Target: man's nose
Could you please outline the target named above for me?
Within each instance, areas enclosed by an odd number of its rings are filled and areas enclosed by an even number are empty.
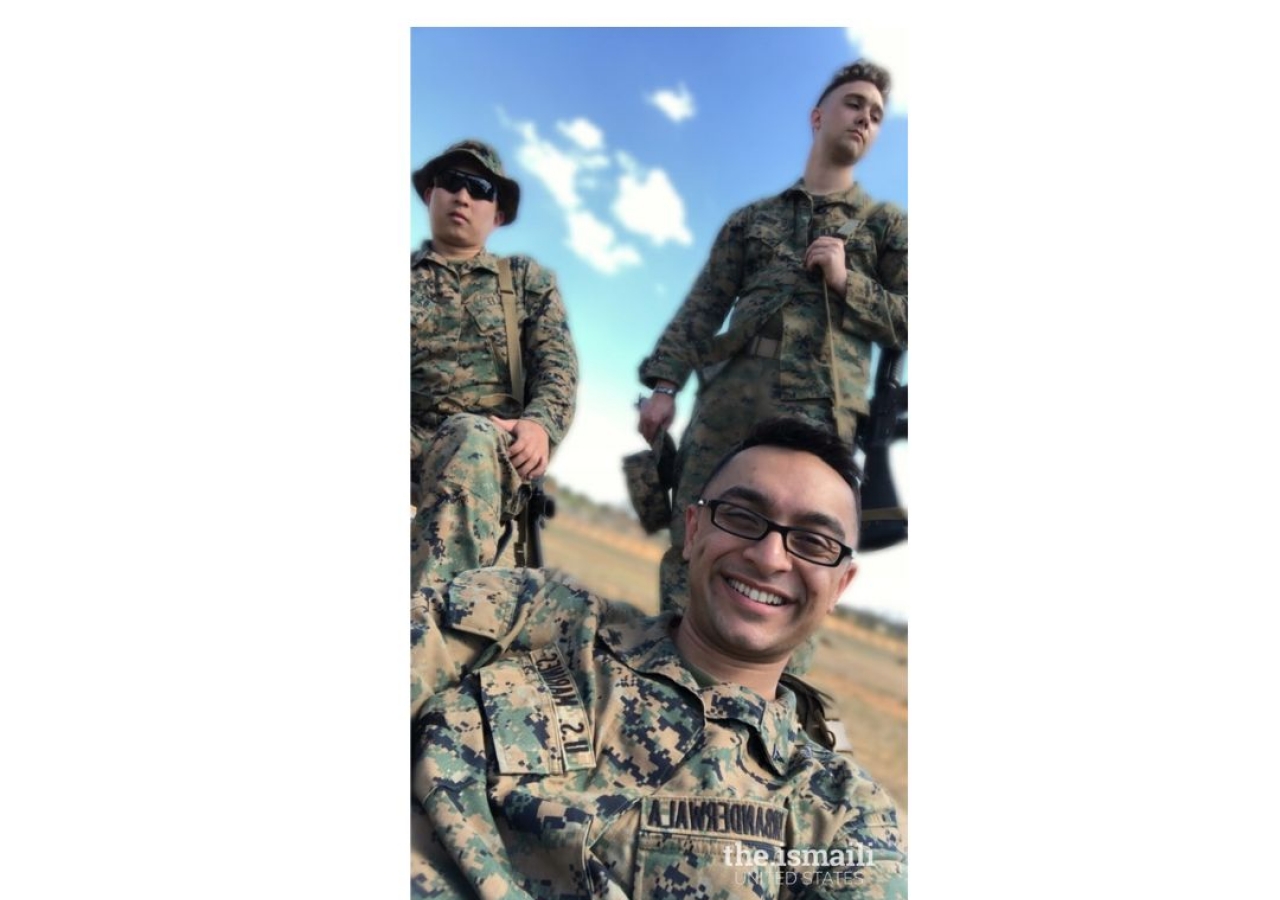
[[[791,557],[785,546],[782,534],[776,531],[770,531],[749,546],[744,555],[748,557],[762,573],[784,571],[791,568]]]

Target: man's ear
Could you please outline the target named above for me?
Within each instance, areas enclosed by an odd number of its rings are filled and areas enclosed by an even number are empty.
[[[505,222],[505,216],[501,209],[495,209],[495,227],[501,227]]]
[[[698,513],[699,507],[689,503],[685,510],[686,527],[684,545],[682,549],[682,558],[686,561],[690,561],[692,544],[697,532],[699,521]]]
[[[833,611],[838,603],[838,601],[854,578],[858,570],[858,564],[851,561],[846,571],[839,579],[837,588],[828,609],[828,613]]]
[[[821,122],[821,112],[820,108],[816,107],[811,111],[809,119],[811,130],[815,132],[818,130]]]
[[[429,206],[432,193],[434,189],[429,187],[422,193],[422,199],[424,203]]]

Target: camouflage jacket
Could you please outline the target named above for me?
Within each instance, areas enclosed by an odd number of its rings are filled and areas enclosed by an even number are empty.
[[[706,684],[683,662],[670,636],[672,613],[646,618],[625,604],[609,603],[552,574],[531,570],[484,569],[463,574],[443,596],[427,590],[415,612],[413,636],[417,716],[413,768],[413,897],[475,896],[512,898],[771,897],[906,898],[905,860],[899,848],[895,807],[884,791],[847,759],[812,742],[798,726],[794,695],[782,688],[773,702],[737,684]]]
[[[855,413],[866,414],[872,340],[883,345],[907,345],[907,218],[897,207],[874,202],[856,183],[845,192],[813,197],[797,183],[783,193],[739,209],[726,221],[692,290],[640,368],[640,379],[650,387],[660,378],[682,386],[692,371],[709,369],[737,355],[778,314],[782,323],[778,398],[784,401],[833,397],[828,345],[828,312],[824,308],[824,284],[819,272],[802,269],[805,252],[815,238],[845,231],[848,284],[844,297],[830,296],[830,313],[840,382],[841,408],[836,411],[838,425]],[[718,333],[732,310],[727,330]]]
[[[554,275],[527,256],[511,256],[526,383],[525,398],[514,399],[509,370],[506,321],[498,284],[498,257],[485,251],[470,260],[449,262],[433,252],[429,241],[411,257],[411,391],[414,424],[432,428],[443,416],[463,412],[533,419],[545,428],[553,446],[561,442],[573,419],[578,373],[577,356]]]

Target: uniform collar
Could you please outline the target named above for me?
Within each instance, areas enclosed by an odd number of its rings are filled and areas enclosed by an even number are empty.
[[[802,197],[808,197],[816,200],[820,199],[824,204],[835,203],[843,203],[852,207],[860,206],[869,199],[856,180],[847,190],[823,195],[815,195],[806,190],[803,184],[803,178],[799,178],[796,182],[782,192],[780,196],[785,198]]]
[[[497,256],[486,250],[467,260],[448,260],[434,251],[433,242],[429,239],[424,241],[420,248],[411,255],[411,269],[429,261],[438,265],[451,266],[463,271],[478,268],[497,272]]]
[[[770,702],[751,689],[735,684],[717,684],[702,688],[670,638],[676,614],[669,611],[658,616],[606,624],[600,634],[601,639],[626,666],[637,672],[663,677],[698,697],[707,719],[735,719],[754,730],[761,739],[771,766],[778,775],[786,775],[793,754],[807,743],[799,729],[795,694],[779,685],[779,698]]]

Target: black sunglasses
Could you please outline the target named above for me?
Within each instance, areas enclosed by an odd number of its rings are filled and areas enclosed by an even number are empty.
[[[497,196],[497,186],[487,179],[457,170],[451,169],[437,174],[434,178],[434,185],[442,188],[452,193],[457,193],[465,187],[472,198],[476,200],[487,201],[494,201]]]

